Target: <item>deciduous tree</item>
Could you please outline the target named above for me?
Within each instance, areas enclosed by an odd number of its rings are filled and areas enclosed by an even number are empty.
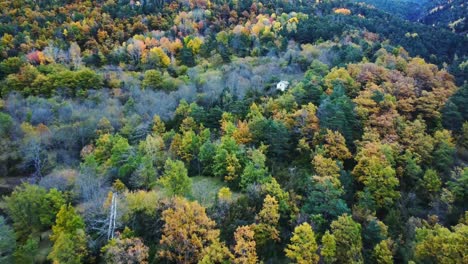
[[[196,263],[203,258],[203,250],[217,241],[219,237],[219,230],[215,229],[215,222],[210,219],[206,214],[204,208],[196,202],[189,202],[182,198],[177,197],[172,200],[172,205],[168,209],[164,211],[162,215],[164,222],[163,234],[160,242],[161,248],[159,252],[160,256],[176,263]]]
[[[331,226],[332,234],[335,238],[336,244],[336,256],[337,262],[342,263],[363,263],[362,250],[361,225],[353,220],[351,216],[344,214],[336,220],[332,222]]]
[[[323,236],[322,239],[322,246],[320,252],[321,255],[323,260],[326,264],[330,264],[335,262],[336,260],[336,255],[337,251],[336,246],[336,240],[334,235],[330,234],[331,233],[327,230]]]
[[[307,222],[295,227],[293,235],[290,242],[285,250],[286,256],[290,259],[295,263],[302,264],[315,264],[319,262],[319,256],[316,251],[317,251],[318,247],[315,239],[315,235],[312,228]]]
[[[241,226],[236,229],[234,236],[236,243],[234,247],[235,258],[234,261],[235,264],[256,264],[258,261],[256,250],[256,243],[254,238],[255,232],[248,226]]]
[[[106,246],[102,248],[103,256],[106,263],[136,263],[147,264],[149,256],[149,251],[148,247],[144,244],[140,238],[132,237],[134,238],[116,238],[111,240]]]
[[[82,262],[87,253],[87,244],[85,230],[84,232],[85,226],[81,217],[76,213],[74,208],[70,205],[63,205],[57,215],[56,223],[52,228],[51,240],[54,244],[51,251],[47,257],[55,263],[64,263],[77,264]]]
[[[56,189],[52,189],[48,192],[43,188],[36,185],[24,184],[17,187],[10,196],[5,198],[6,208],[7,215],[13,220],[13,226],[17,235],[19,240],[25,240],[29,235],[33,234],[33,235],[50,227],[55,220],[55,218],[61,207],[66,202],[61,192],[57,191]]]
[[[164,172],[163,176],[158,180],[166,189],[171,195],[181,196],[189,194],[191,190],[192,180],[188,176],[187,170],[183,162],[179,161],[175,161],[168,159],[165,164],[164,168]]]

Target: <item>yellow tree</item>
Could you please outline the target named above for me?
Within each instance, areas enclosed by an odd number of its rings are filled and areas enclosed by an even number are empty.
[[[235,255],[234,264],[256,264],[258,261],[256,250],[256,243],[254,239],[255,232],[248,226],[241,226],[236,229],[234,236],[236,243],[234,250]]]
[[[327,230],[325,234],[322,237],[321,243],[322,242],[321,252],[320,252],[324,263],[329,264],[334,263],[336,260],[336,241],[335,236],[329,233],[331,232]]]
[[[305,138],[310,143],[315,133],[319,131],[319,120],[316,114],[317,108],[314,104],[310,103],[302,106],[300,110],[297,110],[294,114],[295,123],[295,127],[299,132],[302,138]]]
[[[319,262],[319,257],[316,252],[318,248],[312,228],[307,222],[295,227],[293,235],[290,242],[285,250],[286,255],[293,263],[302,264],[315,264]]]
[[[328,180],[336,187],[340,187],[341,185],[339,177],[340,175],[340,168],[333,159],[323,157],[323,156],[319,154],[314,157],[312,162],[316,174],[312,177],[318,182],[323,183]]]
[[[253,225],[253,229],[255,232],[255,239],[258,246],[264,246],[267,242],[271,240],[275,241],[279,241],[279,232],[277,228],[279,219],[280,218],[278,201],[272,196],[268,195],[264,198],[263,207],[256,217],[256,221],[257,223]]]
[[[83,259],[87,254],[86,244],[85,224],[81,217],[76,213],[74,208],[70,205],[63,205],[57,215],[56,223],[52,228],[52,234],[50,238],[54,243],[51,251],[47,257],[55,263],[66,263],[75,264],[82,263]]]
[[[330,94],[332,93],[335,85],[340,84],[344,86],[346,92],[349,96],[353,97],[357,94],[359,90],[359,86],[351,76],[347,70],[343,68],[338,68],[334,67],[324,78],[325,85],[327,89],[326,91],[329,95]]]
[[[323,146],[328,157],[335,159],[337,159],[343,161],[347,159],[351,158],[351,154],[346,145],[346,143],[345,139],[341,134],[340,132],[327,129],[327,132],[324,139],[325,142]]]
[[[251,133],[247,122],[245,121],[238,121],[237,125],[237,129],[233,132],[233,137],[239,145],[240,144],[245,144],[243,145],[250,143],[252,140],[252,133]]]
[[[155,47],[146,52],[145,52],[143,57],[142,58],[142,62],[150,67],[155,67],[164,69],[168,67],[170,63],[170,59],[163,50],[163,49],[159,47]]]
[[[451,228],[451,230],[437,223],[433,226],[430,226],[426,221],[424,227],[416,229],[415,257],[418,263],[439,263],[443,264],[456,263],[467,263],[468,257],[468,212],[465,212],[465,217],[462,218],[459,224]]]
[[[392,253],[390,245],[391,245],[391,240],[382,240],[381,242],[374,247],[373,255],[377,264],[390,264],[394,263],[393,258],[393,253]]]
[[[396,189],[399,185],[399,180],[396,176],[396,173],[392,166],[393,153],[389,145],[382,144],[377,140],[373,142],[368,142],[361,146],[356,157],[357,164],[354,168],[352,173],[356,177],[357,181],[363,183],[365,187],[365,191],[369,192],[376,204],[378,208],[384,208],[392,205],[400,195],[400,192]]]
[[[197,263],[200,264],[223,264],[232,263],[234,259],[234,255],[230,252],[226,245],[218,240],[214,241],[211,245],[204,249],[203,254],[203,258]]]
[[[336,259],[338,263],[350,263],[363,264],[362,248],[361,225],[353,220],[351,216],[344,214],[331,223],[332,234],[335,239],[336,243]]]
[[[197,263],[203,258],[203,250],[219,240],[219,230],[215,229],[215,222],[206,215],[205,208],[196,202],[190,202],[182,198],[174,198],[170,207],[162,213],[162,217],[165,223],[162,237],[160,241],[161,249],[158,255],[172,262],[188,264],[189,263]]]
[[[153,133],[155,133],[159,135],[161,135],[166,132],[165,124],[164,123],[161,119],[159,115],[154,115],[153,120],[153,125],[152,129]]]

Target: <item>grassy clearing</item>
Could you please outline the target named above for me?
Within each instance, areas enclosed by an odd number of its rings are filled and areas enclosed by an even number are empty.
[[[202,205],[207,208],[213,205],[215,201],[217,194],[222,187],[227,186],[224,182],[217,178],[200,176],[192,177],[192,190],[191,195],[193,199],[198,201]]]
[[[202,176],[197,176],[193,177],[189,177],[192,179],[192,184],[191,193],[185,197],[191,200],[195,200],[199,202],[203,207],[207,208],[211,207],[215,202],[217,195],[219,191],[222,187],[228,187],[226,183],[219,178]],[[157,185],[152,189],[162,196],[162,198],[169,198],[171,197],[163,187],[159,185]],[[232,191],[232,199],[237,199],[243,194]]]
[[[199,176],[190,178],[192,179],[192,189],[191,198],[198,201],[202,205],[207,208],[213,205],[216,199],[217,194],[222,187],[227,187],[227,184],[220,179],[211,177]],[[233,199],[235,199],[241,195],[239,193],[233,192]]]

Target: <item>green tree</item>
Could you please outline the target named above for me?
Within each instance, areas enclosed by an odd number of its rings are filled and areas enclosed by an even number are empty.
[[[444,173],[448,173],[454,161],[455,147],[450,131],[446,130],[435,131],[434,138],[434,142],[433,163],[435,168],[440,172]]]
[[[14,259],[16,263],[34,264],[35,263],[35,258],[39,250],[39,238],[31,236],[30,235],[23,244],[18,245],[14,254]]]
[[[322,101],[317,111],[317,115],[320,121],[320,127],[323,129],[329,129],[333,131],[337,131],[342,134],[348,144],[354,141],[354,139],[358,138],[361,132],[361,128],[357,119],[354,108],[354,104],[349,97],[344,94],[344,89],[340,86],[338,86],[333,89],[333,93]]]
[[[22,59],[18,57],[9,57],[1,62],[0,65],[0,79],[2,79],[8,75],[10,74],[17,73],[20,69],[25,63],[26,62]]]
[[[117,169],[117,175],[123,182],[128,183],[128,178],[131,174],[136,168],[138,162],[137,162],[134,148],[130,145],[127,139],[119,135],[115,135],[111,140],[112,143],[112,147],[110,151],[111,155],[109,161],[112,169],[115,168]]]
[[[157,134],[153,133],[152,135],[147,135],[145,140],[140,141],[139,147],[139,151],[143,156],[151,161],[154,168],[158,170],[158,171],[162,169],[167,158],[165,150],[166,146],[163,137]]]
[[[144,75],[144,77],[142,83],[142,87],[145,89],[150,89],[157,90],[162,88],[163,86],[163,78],[162,73],[156,70],[147,70]]]
[[[206,176],[213,176],[213,167],[214,159],[216,152],[216,146],[210,141],[208,140],[200,146],[199,155],[200,162],[202,166],[202,174]]]
[[[435,170],[429,169],[427,169],[422,179],[421,183],[422,191],[425,192],[429,192],[430,194],[434,194],[439,192],[441,188],[442,184],[441,180],[439,176]]]
[[[234,183],[234,187],[239,181],[239,177],[241,173],[242,169],[242,161],[244,153],[237,143],[233,137],[226,135],[221,138],[221,144],[217,146],[213,160],[213,174],[217,177],[223,178],[227,182]]]
[[[188,177],[188,173],[185,167],[183,162],[178,160],[174,161],[170,159],[168,159],[165,164],[164,169],[165,170],[163,176],[158,180],[166,189],[171,195],[181,196],[190,194],[192,184],[192,180]]]
[[[286,216],[291,210],[292,209],[290,203],[290,196],[288,192],[283,190],[280,185],[275,178],[271,177],[270,177],[268,181],[262,185],[266,194],[268,194],[274,197],[278,201],[279,205],[279,210],[282,215]]]
[[[6,113],[0,112],[0,153],[2,153],[0,156],[0,175],[7,175],[13,172],[19,159],[20,158],[19,151],[17,144],[13,139],[14,133],[14,121],[12,117]]]
[[[452,173],[452,177],[451,181],[447,183],[451,191],[455,196],[456,201],[457,201],[464,204],[465,202],[468,198],[468,167],[463,168],[465,169],[460,169],[456,170]]]
[[[423,174],[423,171],[420,165],[419,166],[420,161],[416,156],[415,154],[408,150],[406,150],[404,154],[400,156],[400,160],[399,161],[401,165],[403,170],[401,171],[402,175],[401,176],[399,175],[402,180],[402,187],[404,188],[408,188],[410,189],[414,187]]]
[[[195,60],[194,55],[192,49],[185,44],[184,45],[184,46],[180,51],[178,55],[178,59],[180,60],[181,64],[191,67],[195,66]]]
[[[332,222],[331,226],[332,234],[335,238],[336,244],[336,258],[338,263],[363,263],[362,250],[361,225],[353,220],[351,216],[344,214],[336,220]]]
[[[337,187],[327,180],[322,183],[318,182],[313,185],[308,193],[304,206],[302,207],[302,211],[312,216],[318,216],[323,217],[323,219],[329,222],[330,221],[345,213],[351,213],[345,201],[341,197],[345,194],[342,186]]]
[[[468,118],[468,106],[466,103],[466,98],[468,98],[468,84],[463,84],[460,88],[447,102],[442,110],[443,116],[442,121],[445,127],[452,130],[457,131],[461,129],[463,124]]]
[[[16,246],[15,235],[13,229],[6,223],[4,218],[0,215],[0,262],[3,263],[12,263],[12,256]]]
[[[155,186],[157,179],[157,172],[153,165],[152,158],[146,155],[141,158],[141,162],[133,174],[130,180],[130,183],[132,187],[137,188],[143,188],[147,190],[149,190]]]
[[[376,218],[369,220],[364,224],[362,232],[363,241],[364,249],[364,255],[365,259],[371,259],[375,254],[375,247],[381,242],[385,240],[388,236],[388,227],[384,223],[380,221]],[[385,245],[381,245],[382,248]]]
[[[52,228],[52,234],[50,237],[51,241],[54,243],[51,251],[47,258],[51,260],[55,263],[82,263],[83,258],[87,256],[87,245],[84,220],[75,212],[74,206],[69,205],[63,205],[57,215],[56,223]]]
[[[314,264],[319,262],[319,256],[316,252],[318,248],[312,228],[307,222],[295,227],[293,235],[290,242],[285,250],[286,256],[290,259],[295,263],[302,264]]]
[[[268,173],[265,164],[266,160],[266,156],[262,152],[262,151],[257,149],[253,149],[249,151],[250,157],[250,161],[247,163],[241,176],[240,186],[245,189],[249,184],[258,183],[264,183],[267,179]]]
[[[102,77],[93,70],[88,68],[83,68],[76,72],[75,71],[74,78],[76,79],[77,83],[77,89],[85,90],[90,89],[99,89],[103,87],[103,81]]]
[[[285,156],[290,147],[289,141],[290,139],[290,134],[285,125],[281,122],[271,119],[259,118],[258,120],[254,120],[249,124],[249,128],[252,134],[253,138],[253,142],[260,146],[262,143],[268,146],[267,156],[276,160],[280,159]]]
[[[13,221],[13,226],[17,235],[20,240],[24,240],[31,234],[36,234],[49,228],[53,223],[58,212],[63,204],[65,204],[65,200],[61,192],[57,191],[56,189],[52,189],[48,192],[43,188],[36,185],[24,184],[17,187],[10,196],[5,198],[6,210],[7,214]]]

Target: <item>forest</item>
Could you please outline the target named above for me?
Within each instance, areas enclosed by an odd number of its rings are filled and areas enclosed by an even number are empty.
[[[0,0],[0,263],[35,263],[76,264],[81,263],[270,264],[283,263],[316,264],[366,263],[455,264],[468,262],[468,59],[467,2],[460,0],[45,0]]]

